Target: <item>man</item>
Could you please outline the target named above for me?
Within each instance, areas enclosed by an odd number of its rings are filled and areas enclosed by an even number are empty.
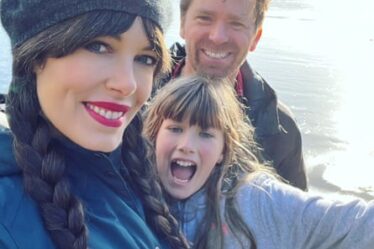
[[[213,77],[230,77],[236,82],[235,87],[244,104],[248,107],[247,114],[256,129],[256,140],[263,149],[263,156],[272,163],[278,174],[295,186],[303,190],[307,190],[307,182],[302,152],[301,134],[288,108],[278,101],[275,92],[262,77],[252,70],[246,60],[248,52],[254,51],[261,37],[264,14],[271,0],[180,0],[181,21],[180,34],[185,41],[185,48],[177,43],[172,46],[171,51],[175,61],[172,74],[163,79],[161,85],[173,78],[193,74],[198,74]]]

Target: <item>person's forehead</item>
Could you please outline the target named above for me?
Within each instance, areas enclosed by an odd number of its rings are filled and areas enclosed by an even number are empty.
[[[217,6],[218,5],[223,5],[232,7],[235,6],[241,8],[251,8],[255,6],[257,1],[258,0],[191,0],[189,6],[195,5],[198,4],[201,6],[208,5],[212,4]]]
[[[211,14],[226,14],[230,18],[248,18],[249,16],[253,16],[256,3],[256,0],[192,0],[191,4],[187,12],[191,10],[194,12],[204,13]]]

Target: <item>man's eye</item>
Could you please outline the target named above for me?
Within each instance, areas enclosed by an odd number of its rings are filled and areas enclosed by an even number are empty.
[[[207,22],[211,21],[211,17],[209,16],[197,16],[196,19],[203,22]]]
[[[243,27],[244,25],[242,23],[238,22],[232,22],[231,25],[235,27]]]
[[[109,45],[106,44],[102,42],[98,41],[93,41],[95,42],[87,43],[89,44],[85,45],[85,48],[91,52],[96,53],[105,53],[109,51],[110,49]]]

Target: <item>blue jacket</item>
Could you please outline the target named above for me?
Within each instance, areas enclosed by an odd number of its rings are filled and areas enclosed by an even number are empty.
[[[126,170],[120,159],[120,149],[116,150],[109,155],[86,150],[69,141],[63,141],[64,148],[66,148],[66,160],[68,177],[71,183],[73,193],[81,199],[84,205],[86,223],[88,227],[88,243],[90,249],[113,248],[146,249],[161,248],[168,248],[163,245],[162,247],[155,235],[146,224],[143,209],[140,200],[134,193],[126,180]],[[0,137],[0,248],[5,249],[32,249],[50,249],[55,247],[47,231],[44,226],[36,204],[25,192],[23,188],[21,171],[16,164],[12,148],[12,139],[10,131],[1,131]]]

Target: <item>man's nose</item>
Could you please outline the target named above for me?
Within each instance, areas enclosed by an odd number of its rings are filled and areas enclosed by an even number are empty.
[[[217,44],[221,44],[227,42],[229,38],[228,36],[228,32],[227,28],[225,24],[221,22],[216,22],[211,28],[209,34],[209,39],[215,43]]]

